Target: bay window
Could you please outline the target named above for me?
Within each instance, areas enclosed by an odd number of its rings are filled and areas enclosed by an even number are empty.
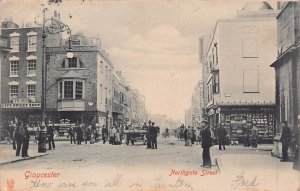
[[[73,80],[68,79],[64,79],[58,82],[58,98],[61,99],[84,99],[84,82],[83,80],[71,79]]]

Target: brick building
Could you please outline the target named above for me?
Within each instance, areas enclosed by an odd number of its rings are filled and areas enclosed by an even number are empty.
[[[43,52],[42,47],[42,28],[38,26],[33,26],[30,24],[20,27],[10,19],[1,23],[2,27],[1,30],[2,36],[8,39],[8,45],[10,50],[6,57],[3,58],[1,66],[1,112],[2,120],[12,120],[17,119],[33,125],[41,121],[40,115],[41,111],[42,87],[41,75],[42,71],[42,56]],[[61,35],[51,35],[51,41],[46,38],[46,45],[59,46],[61,42]]]

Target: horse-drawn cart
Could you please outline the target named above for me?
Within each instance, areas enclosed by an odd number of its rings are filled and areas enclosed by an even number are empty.
[[[144,146],[147,142],[147,138],[146,137],[147,131],[141,128],[133,128],[135,129],[125,130],[124,131],[126,143],[126,145],[130,145],[129,144],[130,141],[133,146],[136,141],[140,141],[143,142]]]

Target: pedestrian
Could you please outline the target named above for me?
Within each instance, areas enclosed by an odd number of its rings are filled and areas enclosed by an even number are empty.
[[[157,138],[158,128],[154,126],[155,124],[153,121],[149,131],[151,143],[151,148],[153,149],[157,149]]]
[[[250,134],[251,144],[252,148],[257,148],[258,134],[258,128],[257,130],[256,125],[253,125],[253,128],[251,130],[251,136]]]
[[[103,127],[101,131],[102,135],[103,144],[105,144],[106,140],[108,136],[108,130],[104,124]]]
[[[81,145],[81,144],[83,137],[83,131],[80,125],[77,123],[76,130],[77,145]]]
[[[52,148],[55,149],[54,136],[54,127],[53,129],[54,124],[53,123],[49,123],[47,127],[47,131],[48,143],[48,150],[52,150]]]
[[[200,145],[201,140],[200,127],[197,127],[197,130],[195,131],[196,141],[196,145]]]
[[[211,132],[209,128],[206,120],[203,120],[202,123],[204,129],[202,133],[202,146],[203,150],[202,155],[203,159],[203,163],[202,167],[211,168],[211,161],[210,152],[210,148],[212,145],[212,143]]]
[[[114,145],[120,145],[121,143],[120,135],[120,131],[121,130],[117,129],[115,135]]]
[[[281,122],[282,130],[282,131],[281,135],[280,140],[282,143],[282,158],[281,162],[284,162],[289,161],[288,154],[288,150],[290,146],[291,142],[291,131],[289,127],[288,128],[287,123],[288,122],[285,121]]]
[[[13,133],[13,137],[16,143],[16,156],[19,156],[20,154],[21,149],[22,145],[22,139],[20,135],[21,128],[24,128],[21,126],[23,126],[22,122],[18,122],[20,123],[16,124],[16,127]]]
[[[187,133],[188,135],[187,131],[188,131],[186,127],[184,129],[183,135],[185,143],[185,146],[188,146],[188,138]]]
[[[148,122],[149,124],[147,128],[147,132],[146,136],[147,140],[147,145],[146,149],[151,149],[152,148],[151,143],[151,138],[150,131],[151,125],[151,121],[149,120]]]
[[[28,157],[30,156],[28,156],[29,140],[29,133],[27,127],[28,129],[28,124],[23,124],[20,129],[20,135],[22,143],[22,156],[23,158]]]
[[[69,134],[71,143],[72,145],[74,141],[74,144],[76,144],[75,135],[75,127],[70,127],[69,130]]]
[[[14,132],[16,128],[16,126],[11,120],[9,123],[9,128],[12,132],[11,135],[13,142],[13,150],[16,150],[16,141],[14,137]]]
[[[192,146],[193,132],[193,128],[192,130],[191,126],[188,126],[187,133],[187,146]]]
[[[219,123],[217,131],[217,135],[219,147],[219,150],[222,150],[222,146],[224,150],[226,150],[225,147],[225,140],[227,133],[226,129]]]

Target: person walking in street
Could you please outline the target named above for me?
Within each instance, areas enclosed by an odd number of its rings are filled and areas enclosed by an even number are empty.
[[[151,125],[151,121],[149,120],[148,124],[149,122],[149,124],[147,128],[147,132],[146,136],[147,140],[147,145],[146,149],[151,149],[152,148],[151,143],[151,137],[150,133]]]
[[[70,127],[69,132],[69,134],[71,143],[72,145],[74,141],[74,144],[76,144],[75,135],[75,127]]]
[[[253,129],[252,127],[250,138],[251,138],[251,144],[252,148],[257,148],[258,134],[258,130],[256,126],[257,125],[253,125]]]
[[[83,137],[83,131],[80,125],[77,124],[76,129],[76,133],[77,137],[76,135],[77,141],[77,145],[81,145],[81,144]]]
[[[16,143],[16,156],[19,156],[20,154],[22,143],[22,139],[20,135],[20,131],[23,125],[22,122],[18,122],[20,123],[16,124],[16,127],[13,133],[13,137]]]
[[[23,158],[28,157],[30,156],[28,156],[29,142],[29,138],[30,138],[28,130],[28,124],[24,124],[22,128],[20,130],[20,134],[22,141],[22,156]]]
[[[289,160],[288,155],[288,150],[290,146],[291,142],[291,131],[289,127],[287,126],[287,122],[285,121],[284,120],[281,124],[282,128],[282,132],[281,135],[280,140],[282,143],[282,158],[281,162],[285,162]]]
[[[225,140],[227,133],[226,129],[220,124],[219,125],[219,126],[217,130],[217,135],[219,146],[219,150],[222,150],[222,146],[224,150],[226,150],[225,147]]]
[[[9,129],[11,130],[12,134],[11,135],[13,142],[13,150],[16,150],[16,141],[14,137],[14,132],[16,128],[16,126],[11,120],[9,123]]]
[[[105,144],[106,140],[108,136],[108,130],[104,124],[103,127],[101,131],[102,135],[103,144]]]
[[[187,134],[188,136],[188,131],[186,127],[184,129],[183,135],[185,143],[185,146],[188,146],[188,138]]]
[[[53,125],[54,127],[53,123],[49,123],[51,124],[48,124],[47,129],[48,145],[48,150],[52,150],[52,148],[55,149],[54,136],[54,130]]]
[[[210,152],[210,148],[212,145],[211,132],[209,128],[206,120],[203,120],[202,123],[204,129],[202,133],[202,146],[203,150],[202,155],[203,159],[203,163],[202,167],[211,168],[211,161]]]
[[[196,145],[200,145],[201,139],[200,128],[199,126],[195,132],[196,140]]]
[[[152,124],[150,128],[150,133],[151,147],[153,149],[157,149],[157,136],[158,130],[157,132],[157,127],[154,126],[155,123],[153,121]]]
[[[192,126],[188,126],[187,133],[187,146],[192,146],[193,131],[194,130],[190,127]]]

